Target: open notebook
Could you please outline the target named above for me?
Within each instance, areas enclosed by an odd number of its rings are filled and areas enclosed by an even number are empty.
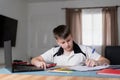
[[[96,66],[94,67],[83,66],[77,65],[79,66],[74,66],[68,67],[69,69],[79,71],[86,71],[97,70],[104,69],[109,67],[109,65]]]
[[[12,72],[20,72],[33,71],[42,71],[45,69],[35,67],[34,65],[28,64],[23,62],[19,62],[15,63],[15,61],[13,64],[12,57],[12,52],[11,41],[9,40],[10,41],[6,41],[4,42],[4,46],[5,60],[5,65],[6,69],[7,69]],[[49,64],[47,67],[48,68],[53,67],[56,65],[54,64]]]

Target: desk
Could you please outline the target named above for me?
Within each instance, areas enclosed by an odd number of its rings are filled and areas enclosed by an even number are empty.
[[[119,77],[111,76],[98,75],[97,76],[96,71],[81,72],[76,71],[72,73],[67,74],[69,73],[55,73],[43,71],[31,72],[26,72],[16,73],[12,73],[5,69],[6,68],[1,68],[3,69],[0,69],[0,80],[120,80],[120,75]]]
[[[0,80],[120,80],[120,78],[103,78],[89,77],[79,77],[71,76],[73,77],[69,76],[48,76],[34,75],[30,75],[16,74],[0,74]]]

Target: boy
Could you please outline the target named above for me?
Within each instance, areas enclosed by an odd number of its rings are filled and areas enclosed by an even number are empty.
[[[57,27],[53,29],[53,33],[57,43],[60,46],[58,47],[54,47],[47,51],[41,55],[32,59],[31,62],[31,63],[37,67],[46,68],[46,63],[55,63],[59,66],[68,66],[81,65],[86,64],[84,65],[89,66],[91,67],[101,65],[108,64],[110,63],[108,59],[105,58],[99,54],[95,51],[91,49],[88,47],[81,45],[76,44],[73,40],[69,27],[68,27],[65,25],[61,25],[57,26]]]

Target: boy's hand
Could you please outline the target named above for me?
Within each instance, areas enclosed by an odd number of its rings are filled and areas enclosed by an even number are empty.
[[[86,66],[91,67],[98,66],[98,62],[92,59],[87,59],[85,62]]]
[[[36,61],[35,64],[35,66],[41,68],[46,69],[46,63],[42,61]]]

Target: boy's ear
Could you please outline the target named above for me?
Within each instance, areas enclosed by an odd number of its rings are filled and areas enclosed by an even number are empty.
[[[56,42],[59,46],[59,43],[57,39],[56,38]]]
[[[56,38],[56,42],[59,46],[61,44],[59,42]]]

